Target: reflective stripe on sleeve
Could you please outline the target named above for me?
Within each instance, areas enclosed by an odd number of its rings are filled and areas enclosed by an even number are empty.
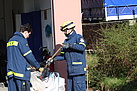
[[[66,52],[61,52],[59,53],[64,54]]]
[[[32,52],[31,50],[29,51],[22,55],[25,56]]]
[[[82,64],[82,62],[72,62],[72,64]]]
[[[16,73],[12,71],[11,71],[7,73],[7,76],[13,75],[19,77],[24,77],[24,74]]]
[[[84,67],[84,71],[87,71],[86,67],[85,69]]]
[[[13,75],[13,72],[11,71],[7,73],[7,76],[12,75]]]
[[[78,43],[81,44],[85,46],[86,47],[85,43],[80,43],[82,42]]]
[[[12,46],[18,46],[18,42],[16,41],[11,41],[7,43],[7,47]]]
[[[79,44],[81,44],[85,46],[86,47],[85,43],[80,42]],[[76,44],[75,42],[74,45]]]

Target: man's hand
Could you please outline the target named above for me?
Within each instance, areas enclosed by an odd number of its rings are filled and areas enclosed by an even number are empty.
[[[44,68],[41,68],[40,66],[39,71],[42,72],[43,72]]]
[[[67,49],[68,48],[73,48],[73,44],[69,43],[63,43],[63,48]]]

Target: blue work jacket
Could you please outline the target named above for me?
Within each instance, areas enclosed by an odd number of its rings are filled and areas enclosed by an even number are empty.
[[[13,37],[8,41],[7,46],[7,62],[8,60],[7,65],[7,74],[8,78],[13,77],[17,78],[18,79],[26,80],[30,80],[30,65],[38,69],[40,66],[40,65],[33,55],[31,50],[30,49],[28,45],[28,43],[27,39],[24,38],[23,34],[19,32],[15,32]]]
[[[64,43],[69,43],[73,44],[73,48],[66,48],[68,49],[63,48],[62,52],[61,50],[61,55],[55,57],[56,59],[61,61],[62,60],[66,60],[67,66],[67,68],[68,76],[72,76],[84,74],[86,73],[86,65],[85,50],[86,46],[84,38],[80,34],[76,34],[76,31],[74,31],[71,35],[67,36],[67,39],[65,39]]]

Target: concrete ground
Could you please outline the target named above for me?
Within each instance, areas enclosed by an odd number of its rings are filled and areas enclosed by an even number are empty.
[[[0,91],[8,91],[8,88],[6,87],[0,87]]]
[[[0,87],[0,91],[8,91],[8,88],[6,87]],[[85,90],[88,91],[94,91],[91,89],[87,89],[89,90]]]
[[[4,83],[0,82],[0,91],[8,91],[8,89],[9,88],[5,87]]]
[[[0,91],[8,91],[8,88],[6,87],[0,87]],[[94,91],[91,89],[87,89],[89,90],[85,90],[88,91]]]
[[[2,84],[4,83],[0,83],[0,91],[8,91],[8,87],[6,87]],[[93,89],[89,88],[85,91],[93,91]]]

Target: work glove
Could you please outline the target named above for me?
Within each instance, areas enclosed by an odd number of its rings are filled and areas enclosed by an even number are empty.
[[[40,67],[39,70],[41,72],[43,72],[44,68]]]
[[[74,45],[70,43],[63,43],[63,48],[67,49],[68,48],[73,48]]]

